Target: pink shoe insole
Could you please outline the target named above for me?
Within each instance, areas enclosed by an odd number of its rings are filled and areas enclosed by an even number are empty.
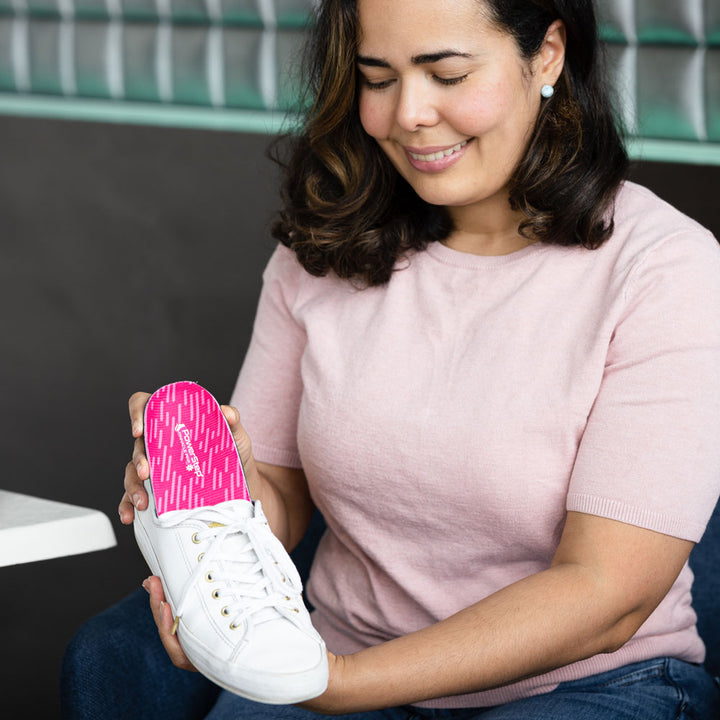
[[[210,393],[196,383],[185,381],[169,384],[159,389],[150,397],[145,410],[145,444],[158,517],[168,511],[185,510],[214,505],[225,501],[250,498],[242,466],[233,437],[218,403]]]

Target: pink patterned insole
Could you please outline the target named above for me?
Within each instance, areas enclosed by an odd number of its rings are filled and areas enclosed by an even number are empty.
[[[196,383],[183,381],[164,386],[151,395],[145,410],[145,446],[158,516],[168,511],[185,510],[214,505],[225,501],[250,498],[241,463],[233,437],[218,403],[209,392]]]

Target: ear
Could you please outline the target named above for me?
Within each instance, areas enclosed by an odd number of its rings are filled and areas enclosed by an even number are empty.
[[[566,45],[566,31],[564,23],[560,20],[556,20],[548,27],[542,47],[536,61],[536,76],[540,85],[548,84],[554,86],[561,74],[564,66]]]

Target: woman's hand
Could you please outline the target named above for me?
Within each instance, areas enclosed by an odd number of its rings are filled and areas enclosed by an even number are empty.
[[[143,434],[144,409],[151,394],[139,392],[132,395],[129,401],[129,412],[131,421],[132,435],[135,439],[132,460],[126,466],[124,481],[125,492],[118,508],[122,524],[131,524],[134,519],[134,507],[141,511],[147,507],[148,499],[143,483],[149,476],[149,466],[145,453]]]
[[[150,597],[150,605],[154,620],[158,628],[159,636],[164,647],[173,664],[179,668],[191,671],[197,670],[188,659],[183,650],[176,635],[172,631],[174,621],[171,608],[165,597],[164,592],[160,578],[156,576],[149,576],[142,584],[143,588],[147,591]]]

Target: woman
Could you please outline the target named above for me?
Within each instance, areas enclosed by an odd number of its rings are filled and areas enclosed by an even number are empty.
[[[329,690],[302,708],[264,707],[223,692],[207,718],[313,717],[315,713],[381,717],[554,718],[711,718],[720,712],[720,692],[701,667],[703,647],[694,627],[687,559],[717,502],[720,453],[712,427],[720,409],[720,254],[712,235],[641,188],[623,181],[627,165],[599,73],[594,17],[590,0],[328,0],[321,4],[313,37],[312,80],[314,102],[288,165],[282,213],[274,232],[281,242],[266,271],[253,339],[231,403],[225,411],[240,449],[253,496],[261,499],[275,534],[290,548],[301,538],[315,506],[328,521],[309,585],[315,624],[331,650]],[[148,503],[141,482],[149,475],[142,448],[142,411],[147,395],[137,394],[129,402],[137,451],[127,470],[120,515],[126,524]],[[145,583],[163,644],[175,666],[187,667],[158,578]]]

